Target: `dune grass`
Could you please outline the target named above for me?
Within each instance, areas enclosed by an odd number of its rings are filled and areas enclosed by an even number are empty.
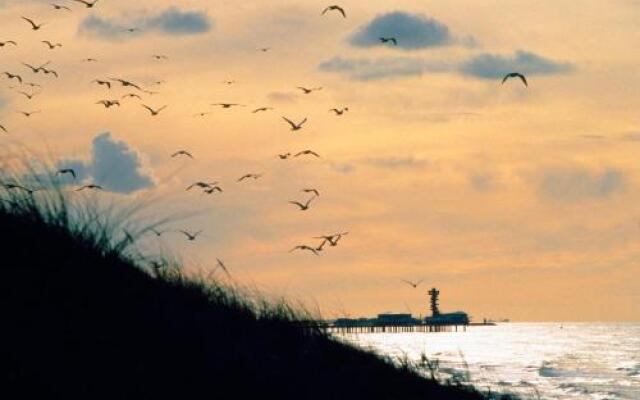
[[[398,363],[334,340],[313,323],[313,315],[284,301],[270,301],[214,280],[186,275],[176,266],[161,259],[142,255],[136,248],[136,242],[150,227],[124,232],[140,210],[140,205],[120,209],[103,205],[61,186],[55,174],[26,180],[16,176],[3,176],[0,183],[18,184],[30,190],[40,187],[45,190],[34,191],[0,186],[0,314],[2,319],[0,339],[0,398],[123,399],[265,398],[273,399],[485,399],[490,397],[465,385],[428,379],[411,363]]]

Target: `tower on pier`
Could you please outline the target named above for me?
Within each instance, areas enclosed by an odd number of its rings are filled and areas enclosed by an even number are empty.
[[[439,297],[440,291],[435,288],[432,288],[428,293],[430,296],[430,307],[432,312],[432,316],[436,317],[436,316],[440,315],[439,306],[438,301],[439,303]]]

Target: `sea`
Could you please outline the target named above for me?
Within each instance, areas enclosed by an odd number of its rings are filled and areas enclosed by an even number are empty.
[[[525,399],[627,399],[640,400],[640,323],[500,323],[495,326],[472,326],[467,328],[466,332],[341,334],[341,339],[361,347],[398,360],[407,360],[418,365],[424,354],[432,367],[437,366],[436,374],[439,379],[453,379],[467,382],[484,391],[511,393],[519,395]]]

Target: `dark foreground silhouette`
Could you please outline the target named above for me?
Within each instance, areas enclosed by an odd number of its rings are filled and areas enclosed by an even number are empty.
[[[484,399],[490,396],[456,384],[446,385],[420,377],[412,368],[395,365],[380,357],[335,341],[317,329],[300,327],[298,314],[285,304],[270,304],[242,296],[228,287],[187,278],[171,270],[154,274],[147,266],[151,261],[133,255],[131,239],[139,235],[127,234],[125,239],[115,240],[121,233],[98,212],[69,210],[61,194],[3,194],[0,215],[0,398],[69,399],[244,399]]]

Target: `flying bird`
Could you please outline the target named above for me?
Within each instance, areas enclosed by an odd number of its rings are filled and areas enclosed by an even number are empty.
[[[151,56],[153,58],[157,60],[166,60],[169,58],[165,55],[157,55],[155,54]]]
[[[299,207],[300,211],[305,211],[309,209],[310,207],[311,202],[315,199],[315,197],[313,197],[306,201],[306,203],[302,203],[297,201],[289,201],[289,203],[295,205]]]
[[[144,104],[141,104],[141,106],[145,108],[150,112],[151,116],[156,116],[163,110],[167,107],[167,105],[163,106],[160,108],[156,110],[155,110],[148,106]]]
[[[107,109],[113,106],[117,106],[120,107],[120,102],[117,100],[102,100],[97,102],[94,104],[99,104],[103,105]]]
[[[217,258],[216,260],[217,262],[216,268],[219,268],[223,270],[227,276],[231,276],[227,269],[225,265],[221,260]]]
[[[142,97],[137,94],[133,93],[129,93],[122,96],[122,99],[129,98],[138,98],[136,99],[142,100]]]
[[[49,64],[50,64],[50,61],[48,62],[36,67],[30,64],[22,62],[24,63],[21,64],[29,68],[32,72],[36,74],[42,71],[43,72],[45,71],[45,67]]]
[[[186,191],[188,191],[195,187],[198,187],[202,189],[208,189],[213,187],[213,185],[215,185],[219,182],[208,182],[198,181],[200,182],[196,182],[188,186],[185,190]]]
[[[3,72],[7,77],[9,79],[15,79],[22,83],[23,81],[22,77],[16,74],[14,74],[7,72]]]
[[[297,157],[305,155],[310,155],[320,158],[320,155],[317,153],[311,150],[305,150],[303,151],[299,152],[293,156],[296,157]]]
[[[91,2],[84,0],[71,0],[73,1],[84,4],[86,8],[93,8],[99,0],[95,0],[92,2]]]
[[[343,17],[346,18],[346,13],[344,9],[340,6],[336,5],[332,5],[327,7],[323,10],[322,15],[323,15],[330,11],[336,11],[342,14]]]
[[[78,192],[85,190],[103,190],[103,189],[100,185],[92,184],[87,184],[89,185],[84,185],[77,189],[75,190]]]
[[[202,231],[194,232],[196,233],[191,233],[187,231],[183,230],[180,230],[180,232],[184,234],[190,242],[191,241],[195,241]]]
[[[397,39],[393,37],[380,37],[379,39],[382,43],[386,44],[387,43],[391,43],[395,46],[397,46]]]
[[[0,124],[0,130],[1,130],[6,133],[8,133],[8,131],[4,126]]]
[[[348,232],[340,232],[342,233],[338,233],[331,235],[327,235],[316,237],[313,238],[316,239],[323,239],[324,241],[321,246],[322,246],[327,243],[328,243],[333,247],[337,246],[340,239],[344,236],[348,234]]]
[[[94,62],[98,62],[98,60],[94,58],[86,58],[80,61],[84,62],[88,62],[86,63]]]
[[[24,17],[21,17],[22,19],[26,21],[31,25],[32,29],[32,30],[36,31],[40,29],[44,24],[45,23],[37,24],[32,20],[28,18]]]
[[[236,81],[234,80],[226,80],[228,81],[224,81],[221,83],[228,85],[232,85],[236,83]]]
[[[301,87],[297,87],[297,89],[301,90],[305,94],[309,94],[315,91],[323,90],[322,89],[322,87],[310,88]]]
[[[185,150],[179,150],[172,154],[171,157],[174,158],[183,155],[188,157],[192,159],[194,158],[192,154]]]
[[[54,50],[57,47],[62,47],[62,44],[60,43],[53,43],[47,40],[40,41],[47,45],[50,50]]]
[[[291,153],[288,152],[283,154],[278,154],[278,156],[281,160],[285,160],[291,157]]]
[[[505,75],[502,81],[502,84],[504,84],[508,79],[513,78],[519,78],[523,83],[526,87],[528,87],[528,83],[526,77],[522,74],[518,72],[512,72]]]
[[[73,11],[68,7],[63,5],[59,5],[54,3],[50,3],[51,6],[56,10],[62,10]]]
[[[32,116],[34,114],[42,112],[39,110],[36,111],[29,112],[21,111],[16,111],[21,114],[28,118]]]
[[[334,108],[329,110],[329,112],[334,112],[336,116],[342,116],[344,113],[349,111],[349,108],[347,107],[345,107],[341,109]]]
[[[18,93],[23,95],[28,98],[26,99],[32,100],[35,96],[39,94],[39,92],[28,93],[23,91],[18,91]]]
[[[416,288],[424,281],[422,280],[415,282],[403,279],[402,281],[407,284],[411,286],[415,289]]]
[[[141,91],[143,91],[143,89],[135,83],[121,79],[115,78],[108,78],[112,81],[113,81],[121,83],[122,87],[132,87]]]
[[[261,107],[252,111],[252,113],[256,113],[263,112],[270,110],[274,110],[273,109],[272,107]]]
[[[307,193],[313,193],[316,197],[320,197],[320,194],[318,190],[313,188],[305,188],[307,189],[302,189],[302,192]]]
[[[214,104],[210,104],[213,106],[220,106],[223,108],[228,109],[235,106],[244,107],[244,105],[233,103],[218,103]]]
[[[216,186],[211,187],[206,189],[204,189],[204,193],[210,195],[217,191],[220,193],[224,192],[223,191],[221,187],[216,185]]]
[[[295,251],[298,250],[308,251],[316,255],[317,256],[319,255],[317,249],[306,245],[298,245],[289,251],[290,253]]]
[[[166,231],[160,231],[153,228],[151,228],[150,231],[154,233],[157,237],[161,237],[165,232]]]
[[[204,117],[213,113],[210,112],[200,112],[193,115],[195,117]]]
[[[269,51],[272,49],[269,47],[262,47],[264,48],[259,48],[258,51],[265,52]]]
[[[237,182],[241,182],[247,179],[252,179],[256,180],[262,177],[262,175],[260,174],[250,173],[244,175],[237,180]]]
[[[42,88],[42,86],[38,84],[29,82],[25,82],[24,84],[33,88],[34,87]]]
[[[307,118],[304,118],[301,122],[297,124],[285,117],[281,117],[291,126],[291,131],[297,131],[302,129],[303,125],[307,122]]]
[[[70,174],[75,180],[77,177],[75,170],[70,168],[66,168],[64,169],[59,169],[57,172],[57,174],[62,175],[66,174]]]
[[[7,190],[20,190],[26,192],[31,195],[37,190],[27,188],[23,186],[17,184],[7,183],[8,184],[2,183],[1,185]]]
[[[91,83],[96,83],[99,85],[103,86],[107,86],[108,89],[111,89],[111,82],[103,80],[97,79],[96,79]]]
[[[7,41],[0,41],[0,47],[4,47],[9,44],[11,44],[15,46],[17,46],[17,43],[15,41],[9,40]]]
[[[59,76],[57,72],[57,71],[50,69],[46,69],[48,68],[41,67],[41,70],[45,73],[43,74],[47,75],[51,74],[54,75],[57,79]]]

